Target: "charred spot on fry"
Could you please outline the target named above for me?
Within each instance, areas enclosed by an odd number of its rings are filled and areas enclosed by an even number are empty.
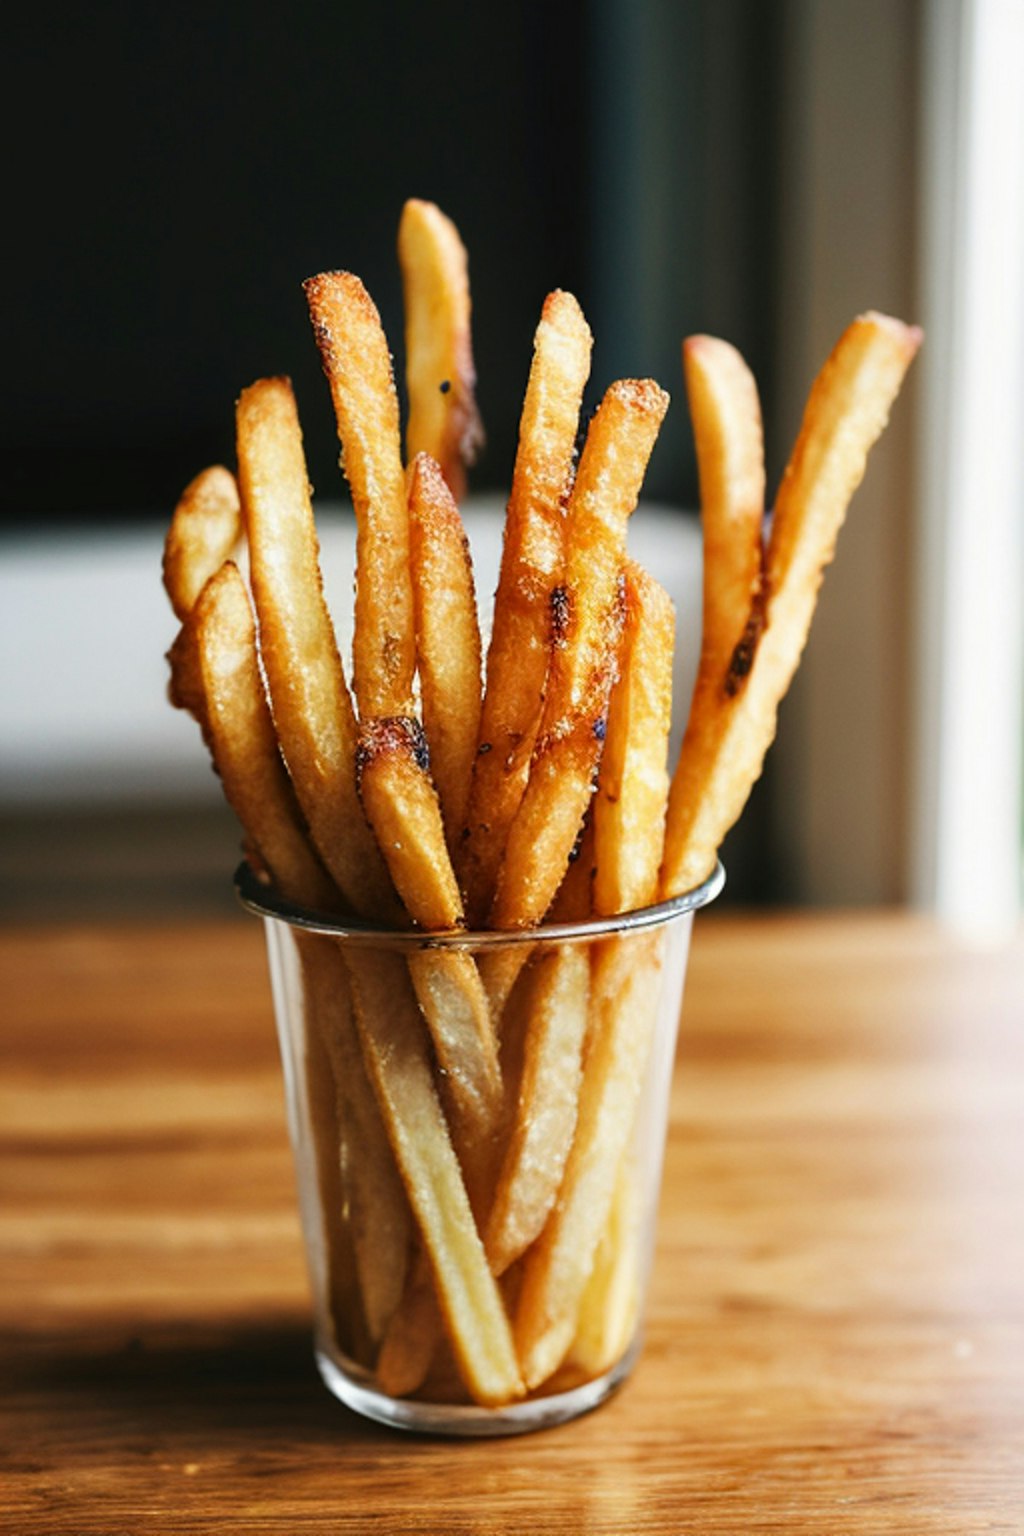
[[[727,696],[733,698],[738,694],[751,670],[760,638],[766,624],[767,591],[766,584],[762,579],[754,596],[751,612],[743,633],[735,647],[730,660],[723,686]]]
[[[565,585],[559,585],[552,589],[549,601],[551,620],[551,634],[553,647],[564,645],[570,622],[572,605],[570,595]]]

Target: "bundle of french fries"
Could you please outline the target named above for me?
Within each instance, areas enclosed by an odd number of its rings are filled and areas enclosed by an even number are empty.
[[[475,404],[467,258],[455,227],[432,203],[406,203],[397,240],[405,295],[408,409],[404,448],[389,349],[372,299],[352,273],[320,273],[304,289],[331,393],[358,536],[351,693],[322,591],[314,517],[296,403],[288,379],[263,378],[244,390],[237,406],[237,473],[209,468],[184,491],[167,537],[163,575],[181,630],[170,653],[172,701],[194,713],[243,830],[248,863],[285,901],[383,929],[457,936],[473,928],[517,935],[515,944],[352,947],[308,932],[297,939],[306,1017],[306,1078],[317,1161],[334,1330],[340,1352],[387,1392],[499,1406],[605,1373],[628,1349],[636,1320],[640,1236],[630,1150],[662,976],[661,935],[647,931],[590,945],[521,942],[548,919],[612,918],[676,896],[704,881],[761,768],[847,506],[921,337],[915,329],[873,313],[850,325],[814,384],[766,538],[762,430],[755,382],[733,347],[702,335],[683,344],[683,364],[698,453],[705,552],[702,654],[682,751],[671,781],[667,765],[675,614],[666,592],[628,557],[625,533],[669,398],[652,380],[613,382],[576,450],[592,337],[576,299],[556,290],[543,303],[525,395],[485,667],[470,556],[457,505],[482,434]]]

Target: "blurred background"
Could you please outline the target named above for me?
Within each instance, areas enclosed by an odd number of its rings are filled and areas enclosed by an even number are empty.
[[[767,771],[724,854],[733,903],[916,904],[983,935],[1015,923],[1021,902],[1024,321],[1024,7],[1016,0],[574,0],[561,3],[333,6],[298,0],[286,7],[97,2],[88,7],[21,8],[9,31],[3,111],[9,155],[3,499],[0,554],[0,913],[12,919],[233,909],[228,880],[239,841],[191,722],[165,705],[163,656],[175,627],[158,579],[162,534],[179,491],[208,462],[233,463],[233,400],[259,374],[293,376],[340,603],[347,602],[349,536],[330,411],[299,284],[325,266],[357,270],[377,300],[401,372],[401,298],[393,241],[405,197],[433,198],[457,221],[470,253],[479,395],[489,442],[473,481],[483,568],[496,558],[496,510],[507,490],[534,326],[545,292],[558,285],[576,292],[595,331],[594,398],[617,375],[653,374],[675,398],[651,466],[638,538],[681,604],[681,711],[700,611],[697,484],[679,363],[680,338],[696,329],[724,335],[742,349],[761,384],[770,484],[777,484],[813,376],[850,317],[872,306],[924,324],[929,336],[853,508]]]

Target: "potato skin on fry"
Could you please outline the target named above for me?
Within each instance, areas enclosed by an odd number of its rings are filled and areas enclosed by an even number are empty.
[[[471,310],[467,253],[454,224],[434,203],[412,198],[405,203],[399,227],[398,252],[402,272],[406,327],[406,374],[409,408],[406,436],[407,460],[411,463],[421,451],[429,454],[437,463],[457,503],[465,493],[465,467],[473,464],[483,443],[483,430],[475,397],[476,380],[471,341]]]

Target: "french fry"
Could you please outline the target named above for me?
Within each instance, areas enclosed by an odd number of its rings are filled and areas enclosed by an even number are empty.
[[[169,696],[171,704],[192,714],[206,737],[205,711],[202,682],[194,641],[194,629],[187,620],[204,585],[234,551],[242,532],[239,496],[234,475],[220,465],[202,470],[187,486],[177,504],[165,539],[162,568],[164,586],[181,627],[167,656],[170,669]]]
[[[446,850],[437,796],[426,772],[426,755],[422,729],[414,719],[372,720],[362,728],[357,764],[360,797],[409,916],[420,926],[431,932],[458,930],[463,923],[460,895]],[[503,1106],[496,1042],[483,985],[471,955],[452,950],[439,950],[410,955],[409,968],[459,1120],[460,1132],[470,1143],[482,1142],[493,1133]]]
[[[353,653],[353,687],[361,719],[412,715],[415,650],[412,588],[409,567],[408,519],[397,402],[390,356],[376,308],[359,279],[349,272],[322,273],[305,281],[304,288],[323,365],[330,386],[342,449],[342,460],[355,511],[357,564]]]
[[[575,1133],[557,1200],[545,1227],[522,1261],[522,1280],[514,1326],[517,1352],[525,1384],[531,1391],[550,1377],[566,1356],[576,1332],[581,1301],[593,1267],[595,1251],[608,1222],[617,1176],[632,1131],[640,1089],[648,1059],[661,981],[662,935],[656,931],[598,945],[592,964],[590,1031],[586,1046]]]
[[[298,417],[290,384],[286,379],[262,379],[242,392],[237,409],[239,479],[250,554],[251,577],[260,629],[260,647],[278,739],[317,851],[352,909],[365,917],[398,919],[398,909],[384,864],[362,812],[355,782],[356,723],[322,589],[316,534]]]
[[[398,233],[398,252],[402,275],[405,316],[406,374],[409,410],[406,432],[406,455],[410,464],[423,451],[437,461],[455,500],[460,502],[465,490],[465,467],[473,464],[483,443],[483,431],[475,398],[475,381],[470,324],[471,310],[467,254],[454,224],[431,202],[411,198],[404,205]]]
[[[647,462],[668,403],[668,396],[651,381],[622,381],[610,387],[591,423],[568,510],[565,584],[554,593],[555,637],[541,723],[522,800],[510,828],[491,914],[491,926],[507,929],[533,926],[545,915],[564,874],[590,800],[606,726],[607,711],[623,617],[622,582],[627,522],[636,505]],[[515,950],[506,950],[489,961],[484,974],[494,1017],[498,1017],[522,960]]]
[[[542,1230],[558,1192],[575,1125],[590,982],[589,957],[585,946],[571,946],[538,956],[532,976],[524,1059],[516,1117],[506,1151],[486,1230],[485,1245],[493,1274],[501,1275],[522,1255]]]
[[[165,541],[163,556],[163,582],[176,616],[184,624],[192,610],[205,583],[233,553],[242,535],[241,509],[235,477],[223,466],[216,465],[201,471],[185,489],[175,509]]]
[[[688,729],[670,793],[661,886],[666,897],[693,887],[711,871],[720,843],[741,812],[775,733],[778,705],[789,686],[807,638],[824,570],[832,557],[849,501],[863,476],[868,453],[887,423],[888,414],[922,338],[920,330],[871,312],[855,320],[844,333],[812,387],[798,439],[779,489],[767,555],[763,616],[753,606],[748,628],[716,678],[705,677],[693,730]],[[715,396],[696,407],[714,413],[730,409]],[[724,422],[711,422],[708,435],[724,432]]]
[[[675,618],[672,602],[662,587],[635,562],[627,561],[625,569],[626,618],[619,662],[619,676],[610,696],[607,728],[593,808],[595,848],[594,908],[600,916],[614,915],[640,908],[655,900],[663,846],[665,808],[669,784],[667,765],[671,713]]]
[[[571,491],[581,398],[589,373],[592,336],[575,298],[558,290],[547,297],[535,336],[534,353],[523,407],[487,661],[479,739],[466,816],[467,833],[460,870],[471,925],[485,920],[492,904],[497,875],[510,825],[522,797],[539,722],[549,661],[551,624],[550,594],[561,581],[564,564],[564,509]]]
[[[438,465],[423,452],[415,457],[409,471],[410,556],[413,586],[417,656],[424,728],[429,746],[431,772],[441,805],[448,846],[453,855],[461,836],[478,736],[481,707],[481,645],[469,546],[455,502]]]
[[[326,910],[337,906],[338,897],[310,845],[281,756],[260,673],[252,608],[242,577],[233,563],[227,561],[205,585],[188,623],[193,628],[214,760],[227,798],[260,862],[269,869],[280,891],[289,899]]]
[[[597,1248],[592,1269],[581,1300],[575,1333],[568,1357],[569,1362],[589,1378],[600,1376],[621,1358],[635,1334],[640,1302],[640,1242],[642,1237],[635,1171],[628,1155],[619,1173],[608,1221]]]
[[[392,1145],[433,1271],[437,1295],[461,1372],[476,1402],[492,1405],[511,1402],[523,1393],[508,1322],[497,1286],[489,1270],[435,1085],[419,1011],[400,958],[351,950],[349,963],[364,1054]]]
[[[395,1397],[408,1396],[420,1388],[429,1371],[435,1354],[444,1336],[442,1316],[426,1254],[421,1249],[417,1262],[411,1274],[400,1303],[394,1313],[378,1354],[375,1373],[378,1390]]]
[[[336,1086],[338,1133],[347,1136],[349,1154],[345,1162],[351,1229],[360,1294],[370,1341],[376,1345],[385,1336],[402,1296],[411,1253],[412,1224],[407,1200],[365,1069],[353,1012],[348,974],[341,951],[329,938],[303,933],[299,938],[307,1010],[313,1034],[323,1041],[327,1051],[326,1076]]]

